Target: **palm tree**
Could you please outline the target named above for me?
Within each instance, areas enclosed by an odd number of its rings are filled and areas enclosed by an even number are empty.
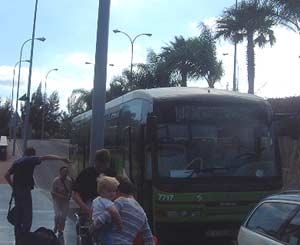
[[[114,77],[107,92],[107,99],[108,101],[115,98],[120,96],[130,91],[140,89],[146,89],[160,87],[167,87],[174,86],[178,85],[178,81],[173,77],[172,78],[171,73],[166,67],[160,56],[156,54],[153,50],[148,50],[147,63],[140,63],[135,65],[135,69],[133,71],[132,80],[130,70],[124,69],[121,75]],[[128,86],[130,82],[131,86]]]
[[[300,1],[298,0],[270,0],[271,4],[273,4],[274,8],[276,9],[276,13],[279,18],[280,23],[296,32],[300,32]]]
[[[137,88],[147,88],[145,89],[151,88],[164,87],[177,86],[179,83],[178,77],[172,76],[172,72],[168,69],[167,65],[162,57],[154,52],[151,48],[148,52],[147,57],[147,61],[144,65],[144,63],[137,64],[136,80],[138,84],[137,83]]]
[[[193,39],[195,45],[193,49],[198,51],[193,54],[196,56],[195,61],[196,65],[198,63],[198,66],[195,68],[199,70],[198,71],[195,78],[203,77],[207,81],[209,88],[214,88],[214,84],[221,79],[224,74],[223,66],[222,61],[217,61],[217,52],[216,41],[212,33],[212,30],[207,27],[204,23],[200,23],[199,28],[201,31],[199,38],[200,42],[196,39]],[[201,62],[200,65],[198,62]]]
[[[121,96],[126,93],[130,91],[129,88],[130,87],[129,84],[133,84],[129,82],[132,81],[134,81],[134,79],[132,79],[131,80],[131,75],[130,70],[127,69],[122,72],[122,75],[117,76],[113,77],[111,84],[110,82],[110,87],[106,92],[106,101],[109,101],[116,98]],[[133,71],[133,75],[136,74]],[[133,76],[132,77],[133,78],[135,77]]]
[[[217,31],[216,38],[222,37],[233,42],[242,42],[245,38],[247,41],[247,60],[248,82],[248,93],[254,94],[255,65],[255,53],[254,48],[257,43],[259,47],[264,47],[267,42],[272,46],[276,40],[272,28],[277,24],[277,20],[274,14],[274,9],[267,0],[263,1],[253,0],[248,1],[243,1],[239,3],[237,8],[233,6],[223,12],[223,14],[217,21]]]
[[[194,72],[194,68],[192,66],[191,62],[191,58],[193,54],[191,53],[191,49],[189,49],[189,45],[190,43],[181,36],[177,37],[176,35],[175,37],[175,41],[171,41],[169,45],[165,47],[162,48],[163,51],[160,55],[164,60],[167,65],[167,67],[171,70],[179,72],[181,79],[180,85],[185,87],[187,86],[187,82],[188,76],[192,76]]]
[[[203,25],[202,27],[202,31],[198,37],[190,38],[186,40],[181,36],[175,37],[175,41],[170,42],[170,45],[162,48],[162,52],[160,56],[164,62],[166,68],[173,72],[174,77],[177,73],[181,78],[178,85],[182,86],[187,86],[187,78],[195,79],[204,78],[207,80],[209,86],[213,87],[215,82],[219,80],[223,74],[222,63],[219,61],[217,61],[216,54],[216,46],[215,41],[211,33],[210,29]]]

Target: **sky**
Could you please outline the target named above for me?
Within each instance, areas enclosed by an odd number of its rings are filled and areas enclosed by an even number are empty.
[[[93,65],[86,65],[85,62],[94,62],[96,39],[96,30],[98,7],[99,0],[50,0],[39,0],[36,31],[36,37],[46,37],[46,42],[35,42],[31,93],[35,91],[40,82],[44,83],[47,72],[53,68],[59,69],[50,73],[47,80],[47,95],[54,91],[59,92],[61,108],[66,110],[67,100],[73,89],[82,88],[91,89],[93,82]],[[120,75],[123,69],[130,65],[130,42],[124,35],[114,34],[111,30],[118,29],[124,31],[133,37],[140,33],[152,33],[152,37],[145,36],[138,38],[134,46],[134,63],[145,62],[148,49],[152,49],[156,52],[160,52],[161,47],[165,46],[177,36],[181,35],[186,38],[199,35],[198,23],[203,22],[213,27],[217,17],[221,15],[224,9],[234,4],[235,0],[220,0],[216,1],[206,0],[111,0],[108,63],[115,66],[108,66],[107,83],[108,87],[113,76]],[[256,48],[256,64],[255,93],[263,98],[296,96],[300,95],[300,35],[282,27],[274,28],[277,43],[272,47]],[[1,0],[0,15],[0,30],[2,34],[0,44],[0,98],[11,98],[13,70],[15,64],[19,59],[20,49],[23,42],[31,38],[34,6],[36,0]],[[217,44],[218,59],[223,61],[225,73],[221,81],[216,84],[216,88],[232,89],[233,65],[233,44],[219,40]],[[246,43],[238,45],[238,80],[240,92],[247,92]],[[28,63],[23,63],[21,74],[20,96],[26,92],[28,77]],[[197,81],[189,81],[188,86],[207,87],[207,83],[202,80]],[[30,42],[24,46],[23,59],[29,59],[30,53]]]

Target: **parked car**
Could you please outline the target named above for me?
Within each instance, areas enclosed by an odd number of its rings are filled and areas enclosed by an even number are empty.
[[[285,244],[294,245],[300,245],[300,190],[295,191],[289,191],[270,196],[261,201],[250,213],[240,228],[238,236],[238,245],[287,245]]]

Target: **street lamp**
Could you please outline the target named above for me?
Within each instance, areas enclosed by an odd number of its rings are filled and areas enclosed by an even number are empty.
[[[13,72],[12,87],[11,103],[11,107],[13,111],[13,106],[14,94],[14,90],[15,74],[16,66],[19,65],[20,61],[18,61],[14,66]],[[29,63],[31,61],[29,60],[21,60],[21,62],[25,62]]]
[[[87,62],[89,61],[85,62],[86,65],[93,65],[94,67],[95,64],[91,62]],[[112,67],[115,65],[111,63],[108,65]]]
[[[125,34],[123,35],[127,36],[130,41],[131,45],[131,55],[130,72],[130,82],[129,87],[132,88],[131,85],[132,87],[133,73],[133,53],[134,43],[138,37],[142,36],[146,36],[150,37],[153,35],[150,33],[142,33],[137,35],[133,38],[131,38],[131,36],[125,32],[121,31],[117,29],[113,30],[113,31],[115,34],[120,33]]]
[[[49,70],[46,75],[45,79],[44,88],[43,108],[42,109],[42,126],[41,139],[44,139],[45,123],[45,113],[46,97],[47,81],[48,76],[51,72],[56,71],[58,71],[58,68],[54,68],[54,69]]]
[[[13,150],[13,156],[15,155],[16,141],[17,122],[16,113],[18,113],[18,106],[19,92],[20,80],[22,57],[23,49],[26,43],[29,43],[27,42],[32,41],[32,39],[27,39],[22,45],[20,50],[19,61],[18,74],[17,91],[16,103],[15,112],[14,129],[14,133]],[[43,42],[47,39],[44,37],[37,37],[39,38],[35,38],[33,39]],[[30,65],[31,64],[31,60],[29,60]]]

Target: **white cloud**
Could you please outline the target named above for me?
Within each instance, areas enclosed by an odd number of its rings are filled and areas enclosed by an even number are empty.
[[[118,8],[122,7],[122,8],[126,7],[131,9],[139,7],[144,5],[145,4],[145,0],[112,0],[111,3],[112,7],[116,7]],[[148,0],[147,2],[151,1],[155,1],[153,0]]]
[[[67,102],[67,98],[71,95],[72,90],[78,88],[91,89],[93,86],[94,69],[92,65],[86,65],[85,62],[88,61],[94,63],[94,60],[91,54],[79,52],[74,52],[76,53],[60,55],[59,56],[64,62],[65,67],[49,77],[47,83],[47,93],[49,94],[56,90],[59,92],[61,107],[62,109],[66,109]],[[109,84],[114,76],[120,75],[124,69],[130,67],[131,50],[129,46],[128,49],[118,53],[114,52],[109,53],[108,58],[108,64],[113,64],[113,66],[107,66],[107,89],[109,86]],[[134,47],[134,63],[145,62],[146,58],[147,51],[140,45],[136,44]],[[39,76],[39,71],[34,71],[37,81]],[[38,85],[36,83],[36,88]]]
[[[114,76],[119,75],[120,75],[125,68],[129,68],[130,66],[131,49],[129,46],[128,49],[121,52],[115,53],[110,53],[108,57],[108,63],[114,64],[114,66],[112,67],[108,67],[107,81],[110,82]],[[133,64],[142,63],[146,62],[147,50],[138,44],[135,44],[134,49]]]
[[[266,45],[263,49],[256,47],[255,50],[256,55],[255,58],[256,65],[255,76],[255,91],[259,96],[266,97],[282,97],[298,95],[300,94],[300,83],[298,82],[300,75],[300,60],[298,57],[300,54],[300,35],[292,32],[284,28],[277,27],[275,30],[275,34],[277,38],[277,41],[273,47]],[[222,42],[219,46],[218,53],[219,58],[223,60],[224,67],[226,73],[222,80],[232,85],[233,73],[233,45]],[[238,45],[238,76],[240,91],[247,92],[248,88],[247,75],[246,48],[246,43]],[[229,55],[222,57],[222,53],[229,53]]]
[[[195,36],[199,35],[200,31],[198,27],[199,25],[199,23],[197,22],[191,22],[188,26],[188,32],[190,35]]]
[[[123,0],[112,0],[111,2],[113,7],[116,7],[120,6],[120,5],[122,1]]]
[[[13,70],[14,72],[14,67],[12,66],[0,66],[0,85],[3,87],[8,87],[11,91],[13,83],[13,78],[14,80],[14,86],[15,90],[17,88],[18,76],[18,66],[15,70],[15,74],[14,76]],[[20,91],[22,91],[25,86],[26,84],[27,86],[28,76],[28,67],[24,67],[24,65],[21,69],[20,82]],[[8,95],[3,93],[2,94],[0,90],[0,97],[8,97]]]
[[[216,17],[213,17],[209,18],[203,21],[203,23],[211,29],[214,30],[216,27],[216,22],[217,18]]]
[[[67,55],[64,60],[64,64],[67,65],[72,65],[78,68],[83,68],[83,69],[87,68],[87,64],[86,66],[85,62],[94,62],[94,57],[93,57],[89,54],[88,53],[78,52],[79,53],[75,53]]]
[[[256,64],[256,70],[257,74],[256,79],[256,89],[263,85],[265,83],[267,83],[265,87],[260,90],[258,94],[267,97],[280,97],[300,95],[300,61],[299,57],[300,53],[300,35],[283,28],[277,28],[275,31],[277,41],[273,47],[266,47],[263,49],[257,49]]]

